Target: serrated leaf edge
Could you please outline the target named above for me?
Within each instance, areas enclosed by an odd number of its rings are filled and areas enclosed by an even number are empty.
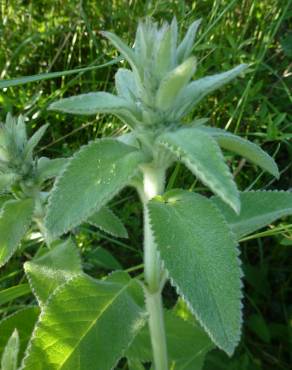
[[[139,170],[138,165],[137,168],[133,173],[127,180],[123,186],[117,190],[108,194],[108,196],[104,198],[105,200],[99,208],[94,206],[88,210],[86,215],[81,218],[78,224],[74,226],[74,223],[70,223],[67,227],[65,227],[57,233],[53,233],[49,232],[47,236],[48,240],[53,240],[57,237],[64,234],[82,223],[87,221],[87,220],[93,213],[97,211],[121,191],[125,187],[129,184],[130,180],[134,177]],[[84,151],[90,146],[94,145],[98,142],[116,141],[115,139],[107,138],[99,139],[92,141],[85,145],[81,147],[79,151],[75,152],[73,156],[68,160],[62,172],[56,179],[53,186],[48,199],[47,210],[49,209],[52,203],[52,196],[55,191],[59,188],[58,185],[61,180],[66,174],[69,169],[72,160],[78,155]],[[44,222],[46,230],[47,230],[48,215],[48,211],[46,214]],[[129,155],[138,152],[138,151],[133,150]],[[133,147],[128,145],[129,147],[133,149]],[[126,146],[127,144],[122,143]]]
[[[187,153],[180,147],[176,145],[171,145],[165,140],[159,140],[159,143],[167,149],[177,157],[178,161],[183,163],[192,173],[193,171],[189,169],[189,163],[194,167],[196,172],[194,175],[216,194],[226,203],[239,215],[240,209],[239,193],[231,173],[225,161],[224,157],[218,144],[213,138],[208,135],[211,140],[218,151],[218,155],[219,155],[225,168],[224,175],[229,178],[230,182],[234,188],[234,190],[237,194],[237,198],[231,197],[226,196],[225,191],[221,192],[222,187],[220,183],[218,188],[217,185],[219,184],[207,175],[198,162],[190,161]]]
[[[48,298],[45,306],[41,310],[41,312],[36,323],[27,347],[24,354],[19,370],[25,370],[25,363],[27,359],[30,354],[31,346],[32,348],[32,343],[36,338],[36,332],[40,324],[43,317],[47,313],[47,308],[52,299],[67,285],[72,282],[72,281],[81,277],[85,277],[95,281],[97,280],[86,274],[82,272],[77,274],[76,274],[69,278],[66,282],[55,289]],[[121,353],[113,365],[112,370],[113,370],[120,359],[124,354],[135,338],[138,333],[138,330],[137,333],[133,338],[131,342],[124,348],[123,353]],[[128,287],[132,280],[130,280],[129,283],[124,286],[119,293],[119,294],[123,291]],[[146,316],[145,312],[141,312],[140,318],[142,323],[143,316]],[[137,303],[133,300],[135,304],[139,307]],[[111,283],[113,284],[120,285],[117,283]],[[57,368],[60,369],[62,368]]]
[[[9,253],[4,261],[5,262],[0,263],[0,268],[4,266],[16,252],[22,239],[28,230],[31,224],[35,206],[34,201],[33,204],[30,220],[27,223],[22,225],[22,236],[18,242],[16,247],[12,250],[10,254]],[[18,200],[15,199],[11,199],[6,201],[0,211],[0,219],[2,218],[4,211],[5,208],[7,204],[13,202],[13,203]]]
[[[167,268],[166,268],[164,260],[161,258],[161,254],[158,248],[158,244],[153,230],[153,226],[151,216],[151,212],[148,206],[149,216],[149,226],[153,236],[153,238],[159,258],[161,262],[162,268],[166,273],[172,285],[175,289],[178,295],[182,297],[188,308],[191,312],[197,319],[199,323],[211,339],[216,345],[230,356],[232,356],[233,353],[240,340],[241,335],[242,331],[243,317],[243,279],[242,261],[239,257],[240,253],[238,246],[238,242],[234,233],[231,229],[225,218],[215,205],[210,201],[212,207],[218,215],[222,222],[226,227],[229,231],[229,235],[231,239],[236,246],[235,251],[235,255],[238,265],[240,274],[239,279],[240,277],[239,303],[240,313],[239,322],[240,320],[240,328],[237,339],[235,339],[233,351],[228,351],[218,344],[213,335],[205,325],[200,316],[194,309],[191,304],[185,296],[182,291],[178,284],[173,280]],[[225,336],[229,339],[228,335]]]

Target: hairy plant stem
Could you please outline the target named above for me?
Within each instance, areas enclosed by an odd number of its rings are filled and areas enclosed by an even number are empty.
[[[161,262],[155,246],[154,239],[150,224],[149,213],[147,207],[148,201],[155,196],[163,193],[164,189],[165,175],[165,170],[162,168],[157,168],[151,165],[143,166],[143,190],[140,191],[140,195],[143,202],[144,212],[144,272],[146,284],[145,290],[146,306],[149,316],[148,320],[153,354],[155,370],[168,370],[168,361],[163,311],[163,306],[161,293],[165,280],[164,274],[162,270]]]

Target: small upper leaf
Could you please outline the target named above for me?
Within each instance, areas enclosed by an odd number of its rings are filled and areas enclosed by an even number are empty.
[[[188,58],[192,51],[192,49],[197,31],[199,26],[201,22],[201,19],[194,21],[189,27],[187,32],[184,37],[182,41],[179,45],[177,49],[177,59],[179,63],[183,62],[184,60]]]
[[[182,162],[206,185],[216,194],[217,194],[238,213],[240,208],[239,195],[231,174],[225,162],[220,149],[214,139],[204,132],[195,128],[188,128],[186,129],[180,129],[174,132],[165,133],[159,137],[158,142],[163,145],[176,155],[178,160]]]
[[[89,223],[114,236],[121,238],[127,238],[128,234],[126,229],[121,220],[107,207],[102,207],[99,211],[95,212],[87,221]]]
[[[197,318],[216,345],[231,355],[239,341],[241,330],[241,278],[242,274],[239,262],[237,244],[225,220],[210,200],[198,194],[185,191],[172,191],[161,197],[155,198],[149,202],[150,220],[155,240],[162,260],[172,282]]]
[[[264,191],[253,191],[247,192],[240,193],[241,205],[242,205],[240,215],[236,214],[217,197],[212,197],[211,199],[221,211],[233,231],[239,239],[273,222],[279,218],[292,214],[292,192]]]
[[[13,332],[6,345],[1,359],[1,369],[4,370],[17,370],[18,357],[19,349],[19,338],[18,331],[15,329]]]
[[[61,173],[65,166],[68,160],[69,159],[63,158],[50,159],[45,157],[42,157],[38,159],[37,166],[37,175],[40,182],[42,182],[48,179],[56,177]]]
[[[32,219],[34,207],[34,202],[30,198],[25,200],[12,200],[5,202],[3,207],[1,211],[0,220],[0,267],[6,263],[10,258],[16,250],[22,238],[28,229],[30,225]]]
[[[76,247],[73,243],[71,239],[70,239],[58,244],[42,256],[25,263],[24,266],[25,271],[32,289],[40,305],[44,305],[51,293],[59,286],[75,275],[81,273],[82,271],[80,258]]]
[[[50,298],[41,316],[36,328],[23,363],[22,370],[71,370],[75,369],[82,370],[97,369],[108,370],[112,369],[132,341],[144,322],[144,312],[129,293],[130,286],[138,283],[132,280],[124,284],[95,280],[82,274],[72,279],[56,290]]]
[[[257,145],[245,139],[221,129],[208,127],[201,127],[200,129],[208,133],[213,136],[221,147],[236,153],[244,157],[253,162],[279,179],[279,171],[277,166],[273,158],[271,157]]]
[[[159,109],[166,110],[172,106],[177,96],[183,87],[187,84],[194,73],[196,68],[196,59],[193,57],[188,59],[180,65],[173,70],[168,73],[162,80],[159,86],[156,96],[156,104]]]
[[[131,101],[138,95],[137,92],[137,86],[135,81],[135,77],[132,71],[120,67],[115,75],[115,82],[117,91],[119,96],[126,99],[127,100]]]
[[[187,85],[182,91],[180,95],[177,99],[175,104],[173,110],[174,117],[179,117],[190,112],[196,104],[208,94],[226,84],[232,80],[240,74],[247,68],[247,64],[242,64],[226,72],[220,73],[215,75],[204,77],[200,79],[194,81]]]
[[[135,50],[131,48],[122,41],[121,38],[114,34],[110,32],[106,31],[101,31],[101,34],[107,38],[120,52],[125,58],[129,63],[133,70],[139,75],[140,70],[138,61],[134,51]]]
[[[92,142],[77,152],[69,162],[63,173],[56,181],[50,197],[45,224],[51,237],[55,237],[62,234],[86,220],[95,212],[103,206],[124,187],[128,184],[131,178],[137,173],[139,163],[143,161],[143,155],[132,147],[112,139],[103,139]]]

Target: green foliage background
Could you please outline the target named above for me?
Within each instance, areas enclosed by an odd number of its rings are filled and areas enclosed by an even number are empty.
[[[138,19],[147,15],[159,20],[177,17],[180,26],[184,31],[194,19],[203,18],[194,52],[199,61],[197,77],[229,69],[240,63],[249,63],[250,67],[244,79],[240,79],[204,100],[194,113],[194,117],[209,117],[212,125],[230,130],[259,144],[276,159],[282,175],[279,181],[239,158],[227,156],[240,189],[288,189],[292,187],[291,165],[292,161],[291,59],[292,55],[292,0],[261,0],[137,1],[107,0],[91,1],[39,1],[1,0],[0,5],[0,80],[103,64],[117,57],[117,53],[98,32],[102,30],[113,31],[129,42],[133,41]],[[245,275],[244,333],[240,346],[231,360],[217,350],[208,355],[205,369],[215,370],[226,369],[288,369],[292,359],[292,304],[291,300],[292,262],[292,224],[288,219],[248,238],[241,246]],[[66,115],[46,111],[47,106],[57,98],[96,90],[113,91],[113,78],[117,65],[0,90],[0,117],[2,121],[8,112],[25,114],[28,118],[28,130],[33,132],[47,121],[50,125],[38,154],[50,157],[69,156],[83,144],[97,137],[114,136],[125,132],[125,127],[113,117],[85,117]],[[112,205],[116,213],[125,221],[130,237],[127,241],[112,238],[90,226],[79,227],[76,234],[86,270],[93,276],[101,276],[120,265],[136,274],[141,273],[141,209],[136,195],[130,188],[116,197]],[[22,265],[42,247],[37,238],[24,241],[22,245],[23,254],[21,260],[17,254],[0,273],[0,313],[3,317],[34,301],[26,284]],[[179,187],[207,192],[200,183],[195,182],[186,169],[178,165],[170,169],[168,188]],[[163,293],[170,307],[175,301],[175,292],[168,285]],[[126,365],[121,362],[119,369],[126,369]],[[104,247],[111,255],[105,254]]]

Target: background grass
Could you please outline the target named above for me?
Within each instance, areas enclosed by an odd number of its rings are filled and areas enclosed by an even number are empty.
[[[199,61],[197,76],[220,72],[243,62],[251,64],[245,79],[239,79],[204,100],[194,113],[192,117],[209,117],[211,125],[224,128],[257,142],[276,159],[282,174],[279,182],[240,158],[226,154],[235,175],[240,189],[291,189],[292,137],[291,83],[292,49],[292,0],[258,0],[138,1],[106,0],[92,1],[39,1],[1,0],[0,5],[1,18],[0,33],[0,80],[23,76],[100,65],[116,58],[118,54],[100,34],[100,29],[113,31],[131,43],[134,37],[138,18],[148,15],[158,20],[170,20],[175,14],[183,32],[194,19],[203,18],[194,51]],[[230,369],[288,369],[292,361],[292,284],[292,226],[287,219],[247,239],[241,245],[243,264],[245,273],[244,330],[242,340],[234,356],[230,359],[218,351],[211,352],[204,367],[209,370]],[[97,137],[118,135],[127,129],[113,117],[101,115],[96,117],[78,117],[53,113],[46,110],[48,104],[59,97],[97,90],[110,91],[114,89],[113,78],[118,64],[107,67],[0,90],[0,116],[2,121],[8,111],[27,115],[28,130],[32,132],[45,122],[50,122],[50,127],[37,154],[52,157],[69,156],[83,144]],[[112,201],[114,209],[123,218],[130,234],[130,239],[126,241],[113,239],[85,225],[76,230],[76,235],[83,257],[85,270],[93,276],[103,276],[107,271],[106,266],[111,267],[109,260],[100,261],[99,246],[106,248],[125,269],[133,268],[133,273],[141,273],[141,208],[135,193],[131,189],[127,189]],[[31,258],[42,246],[37,239],[24,241],[21,250],[0,273],[1,301],[0,315],[4,316],[34,301],[28,290],[22,268],[23,261]],[[178,165],[170,169],[168,187],[184,187],[206,192],[184,167]],[[168,286],[164,292],[167,302],[170,306],[176,300],[174,291]],[[5,290],[19,285],[16,290]],[[119,366],[126,369],[126,363]]]

